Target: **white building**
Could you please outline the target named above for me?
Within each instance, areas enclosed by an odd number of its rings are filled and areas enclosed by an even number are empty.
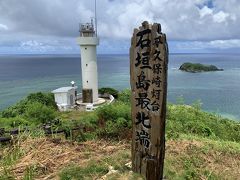
[[[99,43],[99,39],[96,34],[94,29],[93,22],[89,23],[80,25],[80,37],[77,38],[77,42],[81,49],[81,58],[82,78],[82,102],[85,103],[93,103],[98,101],[98,77],[97,64],[96,51],[96,47]]]
[[[69,109],[75,105],[76,97],[75,91],[77,87],[76,86],[74,87],[62,87],[52,91],[52,92],[54,95],[55,101],[60,111],[65,111]]]

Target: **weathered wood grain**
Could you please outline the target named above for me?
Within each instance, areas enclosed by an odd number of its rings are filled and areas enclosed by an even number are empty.
[[[155,23],[152,25],[145,21],[139,29],[134,29],[133,35],[131,40],[130,55],[130,76],[132,96],[131,97],[131,106],[132,110],[131,114],[133,122],[132,149],[132,165],[133,171],[141,174],[149,180],[158,180],[163,178],[163,171],[165,148],[165,130],[166,108],[167,86],[168,53],[168,48],[166,39],[166,35],[162,33],[160,24]]]

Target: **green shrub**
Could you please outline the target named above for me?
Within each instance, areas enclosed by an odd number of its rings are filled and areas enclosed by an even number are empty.
[[[115,88],[104,87],[102,88],[100,88],[99,91],[100,94],[110,94],[115,98],[117,99],[118,97],[118,90],[114,89]]]
[[[17,116],[18,117],[10,118],[0,118],[0,127],[5,127],[3,128],[9,129],[16,128],[20,126],[27,126],[31,124],[25,119],[23,117]]]
[[[201,103],[197,102],[193,107],[185,105],[168,105],[167,117],[166,126],[167,133],[167,137],[173,138],[180,134],[191,134],[200,136],[204,137],[208,137],[225,140],[232,141],[240,142],[240,123],[235,121],[224,119],[220,117],[214,115],[200,110]]]
[[[126,119],[130,121],[131,119],[131,117],[130,106],[124,103],[120,102],[112,104],[103,106],[104,107],[99,107],[96,112],[99,119],[105,121],[115,121],[119,118],[121,117]]]
[[[38,92],[36,93],[32,93],[28,95],[26,99],[27,99],[28,102],[37,102],[52,108],[57,109],[57,107],[54,99],[54,95],[52,93],[48,93]]]
[[[14,105],[6,109],[1,112],[1,116],[4,118],[9,118],[24,115],[28,106],[29,102],[31,104],[36,102],[38,103],[46,106],[53,109],[57,109],[56,103],[55,103],[53,94],[52,93],[48,93],[36,92],[38,93],[33,93],[29,95],[24,99],[20,101]]]
[[[20,101],[19,102],[12,106],[6,109],[1,112],[1,116],[4,118],[10,118],[18,116],[24,114],[26,109],[27,101],[26,99]]]
[[[112,138],[118,138],[116,139],[123,138],[128,138],[131,133],[131,125],[130,121],[129,121],[125,119],[120,117],[115,121],[107,121],[104,128],[98,129],[97,134],[97,135],[101,137]]]
[[[41,123],[45,123],[54,119],[55,119],[56,115],[56,113],[54,109],[50,107],[46,107],[48,106],[42,104],[38,102],[34,102],[32,103],[28,103],[24,117],[25,116],[29,121],[36,122],[37,124]]]
[[[130,104],[131,102],[131,90],[130,89],[126,89],[120,92],[119,91],[118,100],[119,101]]]
[[[130,106],[124,103],[120,102],[113,104],[104,106],[98,109],[97,110],[97,114],[100,126],[103,127],[98,129],[98,135],[101,137],[113,138],[117,138],[121,137],[126,138],[126,134],[128,134],[131,130],[131,124],[132,126],[131,117]]]
[[[98,117],[96,113],[90,113],[81,118],[79,123],[85,127],[90,128],[97,128],[98,121]]]
[[[120,128],[131,128],[132,126],[132,125],[131,122],[132,124],[131,120],[128,120],[122,117],[119,117],[116,121],[116,126]]]

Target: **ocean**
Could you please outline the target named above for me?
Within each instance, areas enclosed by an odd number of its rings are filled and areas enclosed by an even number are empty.
[[[169,54],[168,89],[168,101],[175,104],[181,96],[187,104],[191,104],[201,99],[203,110],[234,119],[240,119],[240,54]],[[80,55],[0,55],[0,111],[15,103],[29,94],[33,92],[43,91],[47,92],[63,86],[70,86],[71,80],[75,81],[81,91],[81,76]],[[130,88],[129,75],[129,55],[98,55],[99,87],[112,87],[121,90],[126,88]],[[212,64],[224,69],[224,71],[199,73],[191,73],[183,72],[178,70],[179,66],[184,62],[188,62],[208,64]]]

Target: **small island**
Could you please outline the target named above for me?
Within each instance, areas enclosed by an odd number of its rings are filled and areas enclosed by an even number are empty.
[[[206,65],[198,63],[192,63],[186,62],[188,63],[184,63],[180,66],[179,70],[180,70],[193,73],[202,72],[217,71],[223,71],[223,69],[220,69],[213,65]]]

